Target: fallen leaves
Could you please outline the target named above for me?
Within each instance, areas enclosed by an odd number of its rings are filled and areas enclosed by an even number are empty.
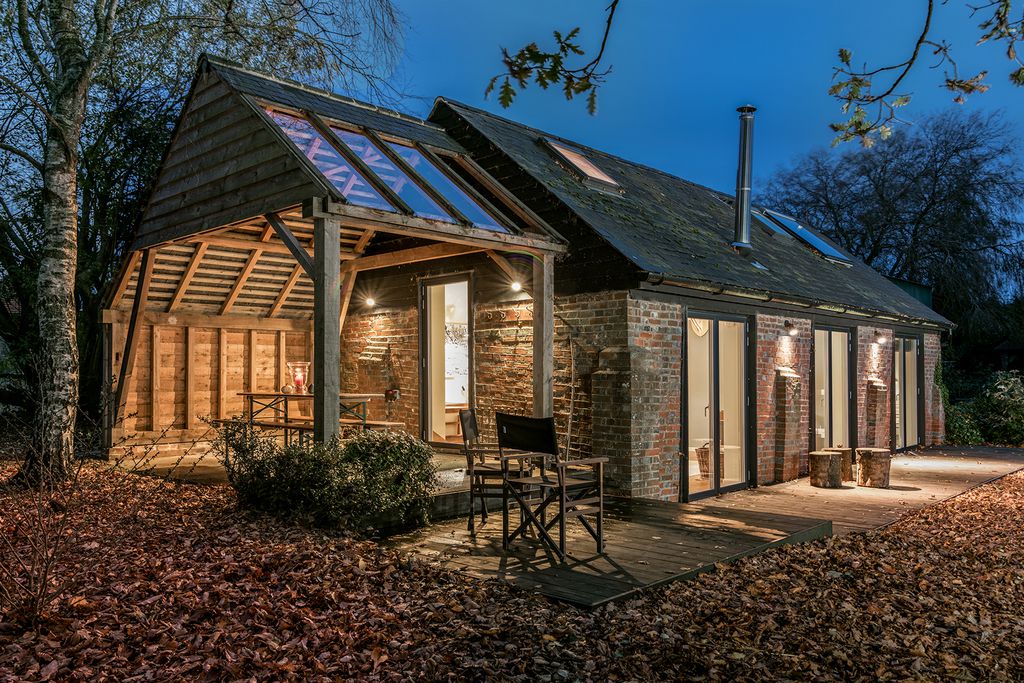
[[[713,680],[804,679],[828,680],[1016,679],[1024,669],[1024,472],[919,512],[881,532],[778,548],[683,582],[590,612],[567,607],[496,581],[480,582],[415,561],[373,543],[290,526],[237,511],[229,488],[168,484],[95,468],[83,475],[82,503],[74,512],[80,538],[62,559],[61,573],[75,578],[70,591],[38,630],[25,633],[0,616],[0,680],[174,679],[383,680],[626,680],[698,677]],[[0,520],[17,500],[0,497]]]

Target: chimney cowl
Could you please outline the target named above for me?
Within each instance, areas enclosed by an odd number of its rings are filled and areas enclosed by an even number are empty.
[[[753,105],[745,105],[737,108],[740,121],[739,158],[737,173],[736,191],[734,204],[735,210],[735,227],[733,247],[745,255],[753,250],[750,242],[751,222],[752,160],[753,136],[753,116],[756,109]]]

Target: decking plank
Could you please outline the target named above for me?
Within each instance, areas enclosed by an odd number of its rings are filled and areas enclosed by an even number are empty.
[[[628,595],[640,589],[697,576],[715,566],[775,546],[879,528],[925,506],[930,505],[1024,466],[1024,451],[1011,449],[948,450],[894,458],[891,490],[850,487],[825,490],[810,487],[806,478],[687,504],[648,500],[608,499],[605,524],[606,554],[596,555],[593,541],[577,524],[570,525],[567,537],[568,562],[558,566],[532,537],[517,541],[509,553],[501,552],[501,516],[495,516],[473,536],[466,531],[464,518],[391,539],[392,545],[475,579],[503,580],[554,599],[590,608]]]

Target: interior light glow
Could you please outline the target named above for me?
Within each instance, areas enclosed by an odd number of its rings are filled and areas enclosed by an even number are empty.
[[[517,292],[521,291],[522,287],[522,284],[518,281],[514,281],[511,283],[511,287],[512,291]]]
[[[367,307],[374,307],[376,302],[375,303],[375,299],[371,297],[367,297],[365,301]]]

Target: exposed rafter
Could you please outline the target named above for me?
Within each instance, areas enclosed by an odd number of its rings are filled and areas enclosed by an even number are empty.
[[[203,241],[197,244],[184,273],[177,287],[174,295],[167,309],[167,312],[173,312],[181,302],[192,280],[209,245]]]

